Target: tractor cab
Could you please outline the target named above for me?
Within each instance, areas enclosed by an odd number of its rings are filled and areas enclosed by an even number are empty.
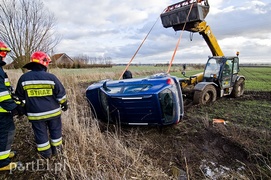
[[[236,81],[238,75],[239,69],[239,59],[236,55],[236,57],[224,57],[226,56],[218,57],[214,56],[209,58],[206,64],[203,76],[203,82],[213,82],[220,88],[218,89],[223,89],[227,91],[224,91],[222,96],[229,94],[232,91],[227,89],[232,89]]]

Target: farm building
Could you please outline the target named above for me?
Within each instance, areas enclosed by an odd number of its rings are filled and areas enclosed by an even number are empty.
[[[74,62],[75,61],[66,54],[64,53],[60,53],[58,54],[53,54],[55,55],[51,56],[52,64],[59,65],[67,64],[72,65]]]
[[[62,53],[58,53],[60,54],[55,54],[52,56],[51,57],[52,62],[50,64],[51,67],[56,67],[60,66],[65,67],[72,67],[70,66],[74,65],[74,60],[67,55],[68,54]],[[20,68],[24,65],[29,62],[30,58],[31,57],[27,57],[24,55],[19,58],[18,58],[5,66],[6,69],[16,69]]]

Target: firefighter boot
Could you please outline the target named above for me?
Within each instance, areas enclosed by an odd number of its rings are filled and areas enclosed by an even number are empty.
[[[39,154],[40,157],[44,159],[49,159],[51,157],[52,153],[51,147],[50,149],[44,151],[40,151]]]
[[[16,154],[16,151],[10,151],[9,158],[14,158],[12,157],[16,156],[17,152]]]
[[[10,162],[9,164],[5,166],[0,168],[0,171],[10,171],[15,170],[18,166],[19,165],[21,164],[18,162]]]
[[[56,156],[62,154],[62,145],[58,145],[60,146],[51,146],[53,156]]]

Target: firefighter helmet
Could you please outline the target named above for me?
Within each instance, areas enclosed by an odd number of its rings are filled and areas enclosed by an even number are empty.
[[[45,53],[40,51],[36,51],[38,52],[35,52],[31,55],[30,62],[38,63],[46,67],[48,67],[49,63],[51,62],[51,58]]]
[[[5,58],[8,52],[12,51],[11,50],[6,44],[0,41],[0,56],[3,58]]]

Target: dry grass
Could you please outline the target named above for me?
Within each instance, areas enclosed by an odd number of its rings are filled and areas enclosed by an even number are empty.
[[[136,130],[129,132],[124,132],[118,127],[110,125],[101,126],[101,125],[97,120],[93,118],[88,104],[85,98],[85,80],[94,80],[108,78],[115,78],[116,74],[107,72],[97,74],[93,73],[86,75],[67,75],[63,76],[60,72],[53,72],[64,84],[68,98],[69,103],[69,107],[68,111],[62,113],[63,129],[63,147],[64,147],[62,156],[58,157],[57,161],[61,163],[62,168],[57,173],[47,172],[37,175],[46,178],[77,179],[170,179],[170,177],[160,168],[154,165],[151,159],[143,153],[143,149],[150,144],[148,141],[138,142],[139,141],[137,137],[138,132]],[[14,86],[21,73],[20,71],[12,70],[8,71],[9,78]],[[134,137],[134,138],[127,141],[126,137]],[[33,148],[35,148],[33,141]]]
[[[152,161],[148,157],[143,155],[141,147],[137,147],[127,146],[125,139],[125,136],[136,137],[136,132],[122,134],[116,126],[114,131],[110,131],[106,129],[101,132],[100,125],[96,119],[92,118],[89,106],[84,96],[85,95],[84,88],[78,85],[81,78],[73,77],[62,77],[62,81],[66,88],[69,101],[69,110],[63,114],[63,131],[65,143],[64,146],[64,155],[68,162],[69,172],[63,175],[68,179],[129,179],[133,178],[138,179],[156,179],[160,177],[167,178],[167,175],[160,169],[152,165]],[[88,77],[83,77],[89,79],[96,79],[93,74]],[[142,147],[146,146],[149,142],[143,142]]]

